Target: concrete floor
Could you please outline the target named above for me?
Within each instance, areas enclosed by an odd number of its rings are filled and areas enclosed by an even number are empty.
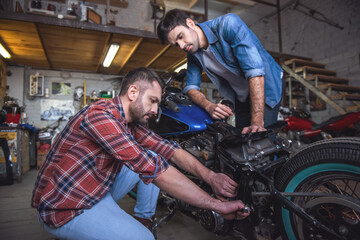
[[[37,174],[37,170],[33,169],[22,175],[22,182],[7,186],[0,186],[0,239],[7,240],[55,240],[52,236],[43,230],[38,223],[35,209],[31,208],[30,201],[34,184]],[[167,223],[158,229],[158,240],[232,240],[236,238],[218,236],[203,229],[199,223],[188,217],[180,213],[176,213],[174,217]],[[126,211],[130,213],[133,211],[135,200],[132,199],[126,195],[118,204]],[[164,211],[160,207],[159,212]]]

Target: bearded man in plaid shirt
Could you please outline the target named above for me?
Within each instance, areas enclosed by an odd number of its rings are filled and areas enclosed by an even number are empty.
[[[190,154],[179,147],[177,143],[166,140],[144,127],[151,116],[157,113],[164,83],[154,72],[146,68],[138,68],[128,73],[123,80],[120,95],[110,100],[100,100],[91,105],[84,108],[69,121],[52,147],[43,166],[39,172],[33,193],[32,206],[37,208],[40,223],[45,230],[60,239],[110,239],[126,239],[137,240],[154,239],[152,233],[136,219],[121,209],[117,202],[133,188],[139,182],[148,185],[142,194],[137,219],[153,213],[159,190],[155,185],[177,198],[197,207],[215,211],[229,219],[237,217],[244,218],[249,213],[241,213],[244,205],[241,201],[228,201],[223,202],[210,196],[168,163],[172,161],[181,168],[201,178],[211,186],[217,195],[227,197],[235,197],[237,184],[224,174],[215,173],[204,166]]]

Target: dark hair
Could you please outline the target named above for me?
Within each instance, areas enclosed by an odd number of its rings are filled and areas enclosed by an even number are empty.
[[[140,92],[144,91],[148,88],[148,84],[152,84],[155,81],[157,81],[161,87],[162,88],[164,88],[164,81],[153,71],[149,69],[144,67],[139,67],[141,68],[134,69],[127,73],[122,81],[120,93],[119,95],[121,96],[125,95],[130,86],[136,82],[139,81],[145,82],[145,84],[143,84],[139,85],[139,88]]]
[[[184,12],[178,9],[174,9],[169,11],[168,11],[162,21],[158,24],[157,29],[157,33],[158,37],[162,44],[165,44],[168,40],[168,35],[171,30],[180,25],[184,26],[188,28],[188,27],[186,23],[186,19],[190,17]]]

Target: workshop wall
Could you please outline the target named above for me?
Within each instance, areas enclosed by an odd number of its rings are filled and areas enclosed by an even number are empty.
[[[8,88],[7,93],[8,96],[10,96],[15,99],[19,106],[23,106],[24,83],[24,69],[25,68],[21,67],[8,66],[8,72],[10,73],[8,77],[7,84]]]
[[[49,120],[41,120],[41,115],[44,111],[41,106],[42,101],[60,100],[64,102],[72,101],[74,108],[74,112],[77,113],[80,109],[80,101],[74,100],[75,88],[83,88],[85,80],[86,82],[86,95],[89,97],[94,90],[99,97],[99,91],[110,91],[115,90],[116,95],[118,93],[119,85],[119,76],[72,72],[56,71],[47,70],[29,69],[18,67],[7,67],[14,74],[8,77],[8,84],[9,88],[8,95],[16,99],[19,106],[21,106],[25,108],[27,119],[27,123],[31,124],[38,128],[43,128],[55,121]],[[33,75],[37,73],[44,76],[44,90],[49,88],[49,97],[41,96],[29,96],[29,83],[30,75]],[[64,95],[54,93],[53,84],[63,83],[70,84],[70,90]],[[19,90],[19,86],[23,86],[23,91]]]
[[[284,53],[292,54],[311,58],[315,61],[325,64],[327,69],[337,71],[337,76],[349,79],[349,85],[360,86],[360,18],[359,10],[360,8],[360,1],[356,0],[319,0],[315,1],[311,0],[301,0],[300,3],[323,14],[333,25],[326,22],[319,21],[294,9],[292,4],[281,12],[282,40]],[[278,42],[277,19],[276,12],[273,16],[253,24],[250,28],[255,32],[265,49],[277,52],[279,51]],[[297,6],[297,9],[309,12],[309,10],[301,6]],[[314,16],[324,19],[321,15],[314,13]],[[241,17],[246,19],[246,11]],[[343,27],[343,29],[334,26],[335,25]]]
[[[283,53],[292,54],[311,58],[316,62],[326,64],[326,69],[335,70],[338,77],[348,78],[350,86],[360,86],[360,17],[359,13],[360,5],[360,1],[356,0],[319,0],[315,1],[311,0],[300,0],[299,2],[307,7],[297,6],[297,10],[293,8],[293,4],[281,11],[281,17],[282,37]],[[270,51],[279,52],[279,47],[276,9],[274,13],[269,17],[255,23],[250,26],[251,30],[257,35],[264,48]],[[315,122],[322,122],[328,119],[332,116],[336,116],[340,114],[330,107],[323,111],[312,112],[312,117]],[[303,14],[300,10],[311,13],[306,7],[320,12],[313,15],[321,19],[327,19],[327,22],[319,21],[310,16]],[[239,17],[246,20],[246,12]],[[340,26],[344,29],[335,26]]]

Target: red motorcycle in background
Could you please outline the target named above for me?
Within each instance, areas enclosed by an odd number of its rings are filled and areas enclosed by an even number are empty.
[[[287,135],[287,137],[293,141],[293,146],[295,149],[300,147],[304,144],[307,144],[324,139],[329,139],[335,137],[360,136],[360,111],[347,113],[339,116],[333,117],[321,123],[316,123],[311,120],[311,115],[308,111],[300,110],[294,108],[290,109],[286,108],[280,108],[280,115],[279,119],[287,122],[287,126],[283,129],[283,133]]]

